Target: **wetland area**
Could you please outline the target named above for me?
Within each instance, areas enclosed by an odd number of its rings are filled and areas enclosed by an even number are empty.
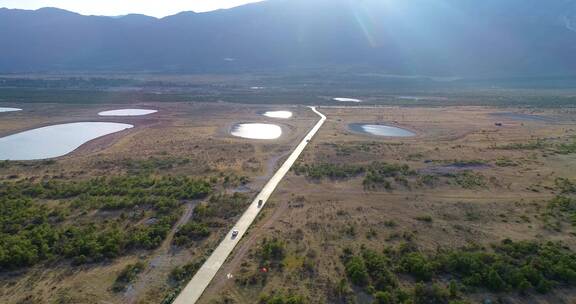
[[[530,266],[529,261],[517,258],[517,248],[532,248],[529,257],[545,259],[541,253],[552,249],[558,261],[542,260],[548,263],[570,260],[569,249],[576,247],[570,215],[576,185],[576,127],[571,109],[545,108],[529,111],[511,107],[364,107],[322,106],[317,109],[329,118],[272,196],[248,234],[220,270],[198,303],[247,303],[273,295],[305,299],[303,303],[371,303],[370,286],[389,293],[404,292],[412,297],[416,289],[435,284],[442,290],[450,290],[442,278],[448,257],[438,254],[438,247],[459,257],[471,252],[474,257],[490,254],[501,260]],[[16,114],[4,113],[0,125],[0,204],[12,213],[3,215],[4,224],[25,213],[17,226],[3,226],[1,243],[8,254],[0,255],[3,283],[0,287],[0,303],[162,303],[169,300],[187,282],[217,244],[225,236],[260,189],[319,118],[308,107],[222,103],[157,103],[122,105],[21,104],[27,110]],[[534,267],[534,276],[521,303],[555,303],[576,297],[568,280]],[[506,288],[498,292],[484,281],[472,283],[464,272],[453,278],[458,290],[454,298],[471,303],[501,297],[515,304],[519,287],[502,273]],[[386,277],[392,285],[377,285],[379,279],[369,272],[363,281],[355,281],[352,271],[354,263],[377,266],[387,255]],[[490,264],[486,259],[478,275],[486,278],[511,265]],[[408,260],[427,269],[424,278],[418,269],[406,268]],[[155,109],[156,113],[133,112],[128,109]],[[112,116],[98,115],[111,109],[121,109]],[[563,243],[562,247],[537,242],[543,240]]]

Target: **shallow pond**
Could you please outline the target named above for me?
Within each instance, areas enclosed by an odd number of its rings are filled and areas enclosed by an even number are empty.
[[[550,117],[538,115],[534,115],[521,113],[507,112],[501,112],[499,113],[491,113],[492,116],[498,117],[504,119],[510,119],[520,121],[529,121],[550,122],[554,122],[555,120],[556,119]]]
[[[48,126],[35,129],[0,138],[0,160],[33,160],[53,158],[65,155],[73,151],[85,143],[91,140],[127,129],[134,127],[129,124],[102,122],[80,122]]]
[[[16,108],[4,107],[0,107],[0,113],[5,112],[9,112],[20,111],[23,109]]]
[[[415,133],[408,130],[396,127],[384,125],[376,124],[366,124],[354,123],[349,125],[349,129],[354,132],[378,136],[395,137],[411,137],[416,135]]]
[[[352,98],[348,98],[336,97],[338,98],[333,98],[334,101],[343,102],[350,102],[359,103],[362,101],[359,99]]]
[[[289,111],[268,111],[261,114],[267,117],[274,118],[287,119],[292,117],[293,115],[293,113]]]
[[[230,133],[234,136],[239,137],[251,139],[264,139],[268,140],[275,139],[279,138],[282,134],[282,130],[280,126],[272,124],[256,123],[241,123],[233,126]]]
[[[142,116],[152,114],[158,112],[157,110],[141,109],[119,109],[117,110],[105,111],[98,113],[98,115],[103,116]]]

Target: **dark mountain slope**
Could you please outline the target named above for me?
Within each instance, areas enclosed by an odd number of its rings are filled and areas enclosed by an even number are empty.
[[[85,16],[50,8],[33,11],[0,9],[0,71],[109,70],[206,71],[224,71],[262,69],[280,69],[289,67],[348,66],[367,66],[375,70],[392,73],[474,76],[543,75],[571,75],[576,68],[576,0],[408,0],[271,0],[230,9],[198,14],[186,12],[161,19],[135,15],[114,18]]]

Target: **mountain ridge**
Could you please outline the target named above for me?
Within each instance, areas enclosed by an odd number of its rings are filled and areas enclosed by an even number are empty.
[[[0,40],[5,44],[0,50],[0,72],[104,70],[115,71],[165,71],[184,72],[272,70],[293,67],[332,66],[363,66],[390,73],[463,76],[567,75],[576,72],[576,32],[571,30],[568,21],[576,10],[576,0],[553,0],[544,2],[533,0],[488,0],[480,2],[469,0],[449,0],[441,1],[415,0],[402,2],[391,0],[270,0],[227,9],[201,13],[185,12],[162,18],[133,14],[115,17],[101,16],[87,16],[55,8],[46,8],[35,11],[0,9]]]

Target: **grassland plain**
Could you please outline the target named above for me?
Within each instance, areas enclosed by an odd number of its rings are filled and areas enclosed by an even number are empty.
[[[159,303],[171,297],[190,276],[196,267],[219,241],[274,169],[278,160],[291,149],[316,120],[307,108],[289,107],[296,117],[280,121],[260,116],[261,111],[279,109],[275,107],[220,104],[151,104],[139,104],[134,106],[158,109],[158,113],[150,116],[105,118],[97,115],[100,111],[123,107],[117,104],[84,105],[44,104],[27,104],[23,115],[4,115],[0,123],[0,134],[6,135],[41,126],[76,121],[116,121],[134,124],[135,128],[121,134],[104,137],[87,143],[72,153],[56,159],[40,161],[0,161],[0,189],[2,206],[0,240],[0,303]],[[274,141],[250,141],[229,136],[228,131],[232,124],[246,121],[278,123],[283,129],[283,137]]]
[[[574,238],[574,185],[576,181],[576,126],[571,109],[533,109],[474,107],[411,108],[394,107],[378,108],[321,108],[329,119],[291,174],[287,176],[258,221],[211,284],[200,303],[406,303],[480,303],[487,299],[495,303],[570,303],[576,299],[574,291],[576,242]],[[355,134],[347,129],[348,124],[358,122],[391,124],[417,131],[417,137],[399,139],[374,137]],[[496,112],[522,112],[554,117],[553,122],[521,121],[490,115]]]

